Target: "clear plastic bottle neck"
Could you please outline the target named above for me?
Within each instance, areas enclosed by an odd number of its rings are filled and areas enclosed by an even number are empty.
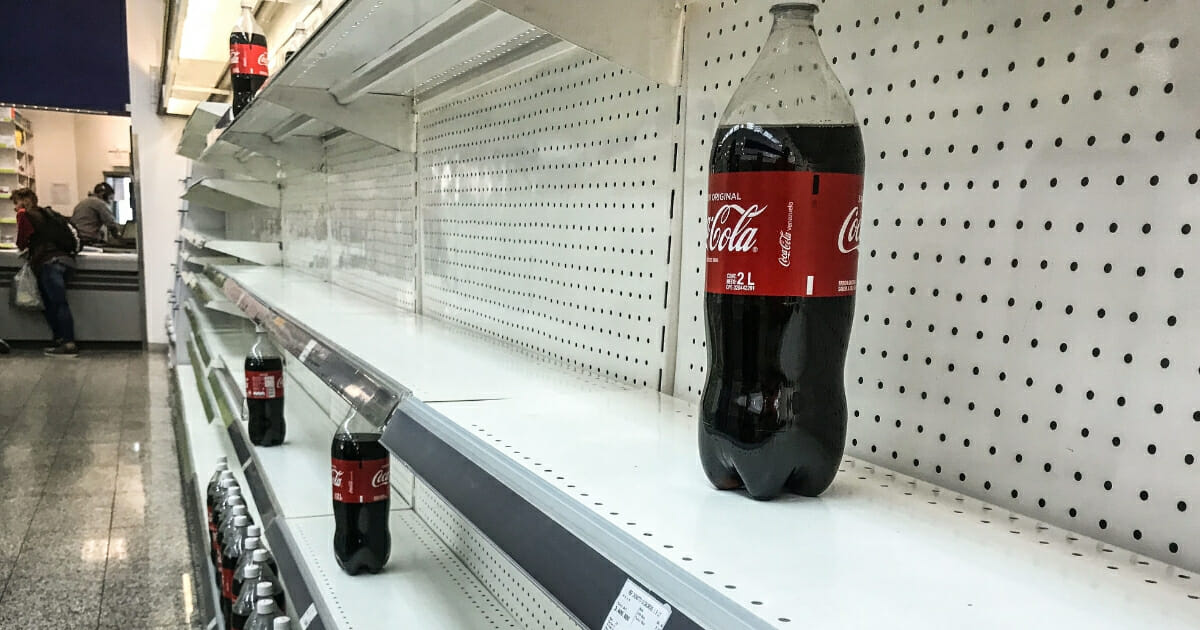
[[[814,18],[818,11],[815,5],[803,3],[776,4],[770,11],[774,19],[768,38],[766,47],[772,49],[777,53],[785,52],[788,47],[807,44],[819,45],[814,24]]]
[[[721,119],[721,125],[851,125],[856,123],[854,112],[846,93],[825,57],[814,26],[814,18],[818,11],[816,5],[805,3],[782,3],[772,7],[773,25],[757,59],[731,99]]]
[[[274,349],[267,332],[266,328],[260,324],[256,324],[255,333],[255,340],[250,351],[250,356],[260,359],[267,358],[274,358],[278,356]]]
[[[339,433],[358,436],[373,435],[377,436],[382,434],[382,429],[373,424],[352,408],[348,412],[339,428]]]

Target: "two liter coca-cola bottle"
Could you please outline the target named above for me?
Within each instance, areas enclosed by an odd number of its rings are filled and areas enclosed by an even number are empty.
[[[786,490],[813,497],[831,485],[844,450],[847,416],[843,369],[854,312],[864,160],[862,138],[850,100],[822,53],[813,24],[815,4],[787,3],[773,6],[774,23],[762,51],[726,108],[714,137],[710,160],[705,309],[709,363],[700,406],[699,448],[703,469],[716,488],[744,488],[752,498],[769,499]]]

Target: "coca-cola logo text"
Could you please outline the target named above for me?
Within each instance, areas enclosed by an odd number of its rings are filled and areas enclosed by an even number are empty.
[[[264,67],[268,65],[268,56],[266,52],[263,52],[258,58],[258,64]]]
[[[780,265],[784,267],[789,267],[791,262],[791,256],[792,234],[782,231],[780,233],[779,242],[781,249],[779,260]]]
[[[385,468],[376,472],[372,478],[371,483],[372,487],[377,488],[388,486],[389,481],[389,471]]]
[[[339,488],[342,486],[343,476],[343,471],[335,468],[332,471],[332,485]]]
[[[860,226],[861,213],[860,212],[860,206],[855,206],[846,217],[840,229],[838,241],[838,248],[841,253],[849,253],[856,250],[859,246]]]
[[[756,205],[744,208],[736,204],[724,204],[713,216],[709,224],[708,251],[749,252],[753,250],[757,240],[757,228],[750,227],[752,220],[765,212],[767,207]],[[730,216],[737,215],[733,224],[729,226]]]

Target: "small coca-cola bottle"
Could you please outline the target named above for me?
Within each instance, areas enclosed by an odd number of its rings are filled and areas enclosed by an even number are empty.
[[[338,564],[347,574],[354,575],[364,572],[378,573],[386,563],[390,554],[389,511],[390,507],[389,454],[380,441],[382,431],[352,411],[334,435],[331,447],[331,464],[333,507],[335,520],[334,549]]]
[[[285,437],[283,360],[275,350],[263,326],[256,324],[256,339],[245,359],[244,368],[246,389],[247,431],[250,441],[257,446],[273,446],[281,444]]]
[[[219,490],[219,483],[223,478],[222,473],[228,473],[228,479],[233,477],[228,471],[227,457],[222,456],[217,458],[217,462],[215,470],[206,487],[206,498],[207,518],[211,521],[212,517],[212,513]]]
[[[215,540],[217,528],[216,510],[220,502],[224,499],[225,493],[235,482],[232,472],[228,471],[226,463],[222,463],[223,470],[218,470],[216,483],[210,482],[206,492],[207,516],[207,527],[209,534],[209,542],[210,548],[215,546]],[[225,480],[231,481],[228,486],[221,486]]]
[[[212,534],[212,548],[211,559],[215,567],[219,568],[219,544],[220,530],[230,509],[245,503],[241,495],[241,490],[233,479],[229,478],[221,483],[222,490],[216,506],[213,511],[213,516],[209,526]]]
[[[261,27],[254,18],[253,12],[254,2],[250,0],[243,0],[241,14],[230,35],[230,68],[233,93],[232,113],[235,117],[248,105],[268,76],[268,54],[266,37]]]
[[[222,582],[222,609],[225,619],[229,619],[237,596],[233,588],[233,581],[234,571],[243,549],[243,545],[250,522],[249,516],[245,515],[235,516],[225,536],[222,546],[221,564]]]
[[[755,499],[769,499],[786,490],[810,497],[819,494],[834,480],[844,448],[847,418],[843,368],[854,312],[864,160],[862,137],[850,101],[821,50],[813,22],[816,4],[786,3],[771,7],[774,23],[762,51],[722,114],[712,145],[709,182],[705,312],[709,364],[700,404],[699,442],[701,463],[709,480],[720,489],[744,488]]]
[[[238,596],[231,610],[231,615],[229,621],[229,627],[233,630],[245,630],[248,619],[255,612],[255,604],[257,600],[256,587],[260,577],[261,569],[257,564],[252,564],[245,570],[245,586]]]

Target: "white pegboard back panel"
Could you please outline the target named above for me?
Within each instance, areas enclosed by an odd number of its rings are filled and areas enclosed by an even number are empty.
[[[259,209],[226,213],[226,227],[225,238],[232,240],[269,241],[279,241],[281,237],[281,224],[279,211],[274,209]]]
[[[584,630],[585,626],[563,609],[561,605],[473,525],[419,478],[414,477],[413,509],[417,514],[463,564],[508,611],[524,630]]]
[[[328,280],[331,261],[329,235],[329,212],[326,197],[326,175],[322,173],[306,173],[284,180],[282,189],[281,218],[283,237],[283,265]]]
[[[1200,34],[1189,3],[1122,0],[1089,3],[888,0],[871,4],[823,1],[817,21],[824,50],[847,88],[863,126],[868,161],[856,321],[846,373],[851,414],[849,453],[1180,566],[1200,568],[1195,459],[1200,441],[1200,394],[1195,386],[1200,324],[1195,320],[1200,252],[1192,243],[1200,132],[1193,112],[1200,90],[1190,67],[1200,49]],[[710,0],[687,6],[683,270],[675,394],[695,400],[703,383],[706,364],[702,313],[704,224],[709,144],[720,112],[767,36],[770,2]]]
[[[667,375],[671,234],[674,198],[676,97],[673,89],[653,83],[585,51],[573,51],[505,77],[443,105],[420,111],[418,134],[423,245],[423,311],[626,382],[659,388]]]
[[[415,166],[413,154],[395,151],[356,135],[347,133],[327,140],[324,146],[326,172],[300,174],[284,181],[281,212],[284,237],[284,264],[397,307],[412,311],[415,305],[416,242],[415,221]]]
[[[331,261],[331,279],[333,283],[370,296],[392,305],[410,310],[414,309],[416,257],[415,212],[415,166],[413,154],[394,151],[355,134],[345,134],[326,143],[327,197],[330,211]]]

